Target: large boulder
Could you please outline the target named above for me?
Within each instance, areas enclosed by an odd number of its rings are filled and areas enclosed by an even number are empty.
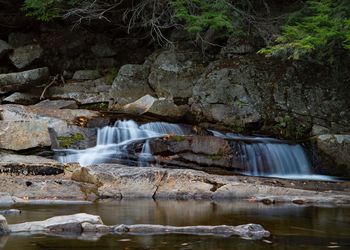
[[[179,120],[185,116],[189,111],[189,107],[186,105],[176,105],[173,100],[164,98],[156,98],[150,95],[146,95],[131,103],[127,104],[123,106],[115,105],[109,106],[110,110],[117,111],[125,113],[134,114],[145,114],[145,113],[159,117],[163,117],[161,118],[164,119],[175,121]]]
[[[110,95],[116,105],[121,106],[132,102],[146,95],[154,95],[154,91],[153,91],[148,83],[148,79],[150,68],[147,64],[141,65],[132,64],[128,64],[121,67],[116,78],[114,79],[111,90]]]
[[[324,134],[312,138],[312,141],[315,142],[318,152],[320,156],[320,161],[319,165],[321,171],[327,174],[350,177],[350,135],[332,134]]]
[[[43,121],[37,121],[33,120],[31,121],[0,121],[0,148],[10,150],[21,150],[40,147],[44,147],[51,146],[51,141],[48,129],[48,123]]]
[[[109,96],[109,92],[111,88],[111,85],[107,83],[105,78],[99,78],[99,79],[80,82],[72,82],[65,84],[62,86],[54,86],[48,89],[47,96],[51,98],[69,99],[74,100],[81,104],[107,103],[108,103],[110,98]]]
[[[52,103],[45,106],[41,103],[37,105],[29,106],[16,105],[12,104],[0,105],[0,115],[4,121],[12,122],[15,121],[32,121],[45,122],[48,126],[53,148],[85,148],[94,146],[96,141],[96,130],[92,128],[88,128],[84,127],[86,122],[91,119],[100,115],[99,112],[80,109],[57,109],[61,105],[75,105],[70,102],[66,103],[53,101]],[[43,102],[47,104],[47,101]]]
[[[43,67],[45,68],[40,68],[21,72],[15,73],[4,74],[0,74],[0,94],[16,91],[24,89],[24,90],[34,86],[36,85],[45,84],[49,77],[49,71],[47,67]]]
[[[212,122],[218,122],[236,129],[236,127],[243,127],[247,125],[256,123],[261,119],[261,115],[255,107],[254,102],[249,95],[244,85],[251,80],[249,74],[236,68],[229,68],[211,69],[209,67],[199,80],[193,89],[192,108],[192,112],[196,114],[198,118],[204,120]]]
[[[9,57],[13,65],[20,69],[24,68],[28,66],[43,55],[43,50],[40,45],[36,44],[31,44],[33,45],[27,45],[23,47],[16,48],[13,52]]]
[[[149,84],[159,97],[165,97],[175,99],[186,100],[192,96],[192,89],[205,67],[201,64],[201,58],[198,53],[179,52],[172,50],[165,50],[154,54],[149,58],[152,63],[149,78],[148,76]]]
[[[12,48],[9,44],[2,40],[0,40],[0,59],[9,52]]]

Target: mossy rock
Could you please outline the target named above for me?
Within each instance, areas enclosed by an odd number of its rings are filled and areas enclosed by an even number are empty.
[[[85,139],[83,135],[81,133],[77,133],[70,136],[61,136],[57,137],[59,144],[60,147],[63,148],[69,148],[73,146],[75,144],[79,142],[84,140]]]

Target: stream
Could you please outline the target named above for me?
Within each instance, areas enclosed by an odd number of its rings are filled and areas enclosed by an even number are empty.
[[[55,249],[272,249],[307,249],[311,250],[333,248],[350,249],[350,207],[324,207],[304,206],[288,204],[274,205],[242,201],[225,201],[215,202],[207,201],[141,200],[124,200],[118,201],[102,200],[91,205],[49,206],[17,206],[23,212],[18,215],[7,216],[8,224],[37,220],[42,220],[54,216],[78,213],[82,212],[100,215],[105,224],[128,224],[147,223],[179,226],[196,225],[235,225],[247,223],[258,223],[271,232],[272,236],[264,240],[256,241],[247,240],[233,237],[169,234],[161,235],[107,235],[100,237],[57,236],[34,235],[26,236],[16,235],[0,238],[0,249],[14,250]]]

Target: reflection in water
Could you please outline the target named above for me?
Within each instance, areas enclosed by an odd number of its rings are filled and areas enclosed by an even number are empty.
[[[247,223],[258,223],[262,225],[274,235],[270,239],[275,249],[315,249],[324,248],[333,241],[342,246],[350,246],[350,207],[307,207],[289,204],[277,205],[265,205],[261,203],[256,203],[240,201],[222,201],[218,202],[204,201],[173,201],[133,200],[111,201],[106,200],[92,205],[79,205],[67,207],[57,206],[32,206],[18,207],[23,210],[22,214],[8,217],[9,224],[35,220],[42,220],[54,216],[83,212],[100,215],[105,224],[131,224],[144,223],[183,226],[190,225],[235,225]],[[138,236],[134,235],[107,235],[100,238],[91,238],[89,242],[77,239],[64,239],[48,236],[30,236],[26,237],[12,236],[8,239],[6,249],[82,249],[86,248],[93,249],[117,249],[121,248],[138,249],[271,249],[271,244],[260,241],[248,241],[233,237],[177,235]]]

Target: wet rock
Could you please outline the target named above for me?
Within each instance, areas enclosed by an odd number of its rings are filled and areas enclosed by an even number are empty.
[[[107,103],[109,102],[109,92],[111,88],[111,85],[107,83],[105,78],[100,78],[100,79],[84,81],[82,82],[74,82],[68,83],[62,86],[54,86],[48,89],[47,95],[51,98],[58,99],[69,99],[74,100],[81,104]]]
[[[350,135],[332,134],[324,134],[312,138],[312,141],[314,141],[319,152],[321,157],[322,171],[328,174],[333,174],[341,176],[350,176]]]
[[[184,166],[190,167],[189,163],[193,165],[198,169],[210,167],[217,167],[225,169],[241,170],[241,164],[233,164],[232,159],[232,153],[229,145],[227,141],[221,138],[209,136],[171,136],[166,138],[152,140],[150,143],[151,150],[156,157],[159,164],[173,166],[186,167]]]
[[[6,218],[2,215],[0,215],[0,236],[3,235],[5,235],[9,233],[9,227],[8,227]]]
[[[204,69],[201,63],[200,55],[195,53],[180,52],[172,50],[166,50],[153,54],[150,58],[152,64],[149,77],[148,78],[149,84],[159,97],[164,97],[172,99],[175,98],[182,98],[184,99],[192,97],[192,89],[196,81],[200,76]]]
[[[0,121],[0,148],[4,149],[13,150],[21,150],[40,147],[46,147],[51,145],[51,141],[50,136],[48,130],[48,126],[47,122],[43,121]]]
[[[236,226],[228,226],[224,225],[218,226],[191,226],[179,227],[173,226],[153,225],[147,224],[125,225],[116,225],[114,229],[115,232],[120,233],[148,234],[167,234],[174,233],[189,234],[212,235],[221,235],[232,236],[234,235],[254,240],[260,239],[264,237],[269,237],[270,233],[264,229],[261,225],[257,224],[248,224]]]
[[[0,205],[3,206],[9,206],[13,205],[16,201],[8,192],[1,192],[0,190]]]
[[[42,221],[36,221],[10,225],[9,228],[11,233],[19,233],[23,232],[32,233],[46,232],[55,233],[82,233],[82,223],[99,224],[104,224],[99,216],[91,215],[83,213],[71,215],[63,216],[58,216]]]
[[[0,40],[0,59],[9,52],[12,48],[9,44],[2,40]]]
[[[146,95],[150,95],[155,96],[154,91],[150,87],[148,83],[148,77],[150,69],[147,64],[141,65],[132,64],[128,64],[121,67],[116,78],[115,78],[113,82],[111,91],[110,96],[114,101],[115,105],[118,107],[132,102]]]
[[[27,93],[16,92],[3,99],[4,104],[5,103],[9,103],[25,105],[31,105],[37,103],[39,100],[39,96]]]
[[[10,92],[27,89],[33,86],[41,84],[45,84],[48,79],[49,75],[49,71],[46,67],[16,73],[2,74],[0,76],[0,94]]]
[[[350,203],[350,196],[348,192],[327,192],[305,190],[294,188],[277,186],[271,183],[263,183],[256,177],[246,177],[245,181],[236,176],[229,176],[213,175],[200,171],[184,169],[168,169],[153,167],[146,167],[140,168],[130,167],[114,164],[101,164],[97,165],[84,167],[75,171],[72,176],[73,180],[80,182],[84,185],[93,185],[97,195],[100,197],[106,197],[129,198],[139,197],[161,199],[161,198],[172,199],[248,199],[254,201],[262,202],[267,199],[273,200],[276,202],[292,202],[298,200],[302,200],[307,204],[346,204]]]
[[[57,161],[38,156],[32,156],[11,154],[1,153],[0,151],[0,173],[14,174],[35,175],[55,175],[60,174],[64,172],[64,165]]]
[[[327,128],[316,124],[312,126],[311,134],[312,136],[316,136],[325,134],[329,134],[329,132],[330,132],[328,128]]]
[[[30,45],[27,45],[23,47],[16,48],[13,52],[9,57],[13,65],[20,69],[24,68],[28,66],[33,62],[41,57],[43,53],[43,50],[40,45],[34,44]]]
[[[101,77],[100,73],[96,70],[79,70],[74,73],[73,78],[75,80],[93,80],[97,79]]]
[[[21,214],[22,211],[17,209],[9,209],[7,210],[0,210],[0,215],[16,215]]]

